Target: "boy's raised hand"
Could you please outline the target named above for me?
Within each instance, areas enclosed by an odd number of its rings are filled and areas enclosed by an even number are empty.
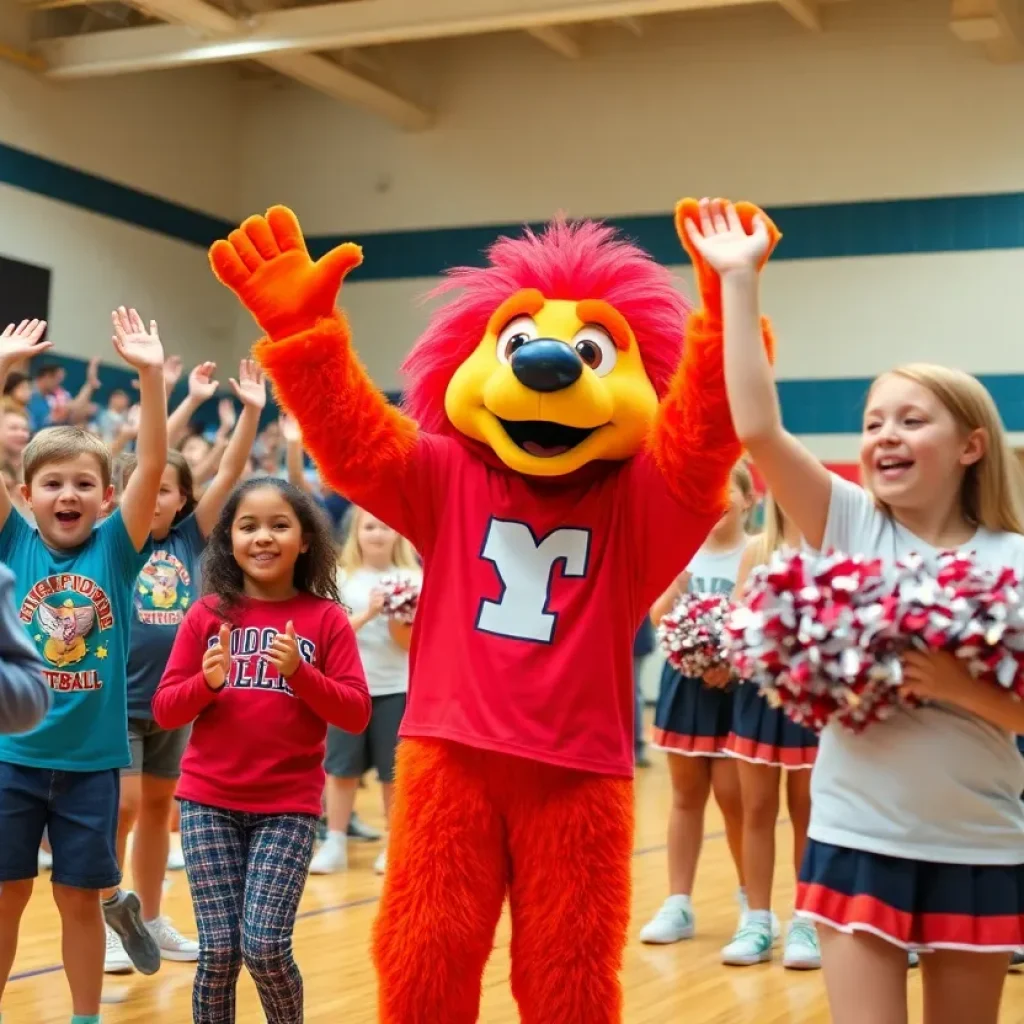
[[[188,379],[188,388],[189,396],[196,400],[200,404],[212,398],[216,393],[220,383],[214,377],[216,370],[216,363],[207,360],[193,368]]]
[[[148,332],[135,309],[126,310],[125,307],[120,307],[111,314],[114,328],[113,344],[117,352],[126,363],[139,371],[155,368],[164,368],[164,351],[159,336],[156,320],[151,320]]]
[[[230,378],[229,382],[238,399],[242,402],[243,406],[261,410],[265,407],[267,395],[264,375],[255,360],[244,359],[240,362],[239,379]]]
[[[44,320],[23,320],[19,325],[9,324],[0,337],[0,364],[5,370],[16,363],[44,352],[52,347],[52,341],[42,341],[48,323]]]

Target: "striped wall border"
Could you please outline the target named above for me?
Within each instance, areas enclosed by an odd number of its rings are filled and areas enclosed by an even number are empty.
[[[801,260],[920,253],[981,251],[1024,248],[1024,192],[1016,192],[769,207],[768,211],[785,232],[773,260]],[[232,222],[0,142],[0,182],[198,247],[206,247],[236,226]],[[519,233],[523,224],[505,223],[311,237],[310,248],[317,256],[344,240],[356,241],[365,248],[365,263],[353,273],[353,281],[392,280],[437,276],[456,265],[479,264],[486,249],[500,235]],[[663,263],[675,266],[686,260],[675,235],[670,211],[606,219]],[[580,216],[594,215],[594,211],[575,211]]]

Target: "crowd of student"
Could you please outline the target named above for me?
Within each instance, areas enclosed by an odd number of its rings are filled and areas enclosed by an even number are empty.
[[[0,996],[14,962],[20,922],[40,870],[48,869],[62,925],[64,967],[71,991],[74,1024],[97,1024],[104,971],[156,973],[162,959],[197,961],[193,1019],[218,1024],[234,1020],[235,982],[243,962],[256,982],[268,1021],[295,1021],[302,1015],[302,982],[291,952],[291,934],[321,822],[328,729],[329,827],[316,871],[342,870],[347,837],[368,838],[352,809],[360,779],[372,765],[383,779],[386,812],[408,673],[409,626],[385,614],[380,583],[396,571],[418,579],[418,561],[399,536],[361,510],[351,508],[337,534],[338,507],[304,468],[300,435],[287,420],[259,427],[267,402],[267,386],[255,362],[242,360],[211,437],[191,428],[195,410],[219,392],[214,363],[201,363],[189,373],[187,395],[168,416],[167,398],[183,371],[180,360],[165,357],[157,326],[122,308],[113,313],[114,350],[138,375],[136,405],[116,391],[102,410],[90,403],[98,381],[95,363],[78,397],[62,391],[60,369],[44,365],[30,379],[11,368],[46,352],[45,322],[24,322],[0,335],[0,378],[7,378],[2,432],[7,468],[0,504],[0,596],[5,599],[0,625],[0,833]],[[186,938],[161,911],[165,871],[185,866],[200,937]],[[174,801],[180,806],[181,851],[170,850]],[[133,890],[121,888],[130,836]]]

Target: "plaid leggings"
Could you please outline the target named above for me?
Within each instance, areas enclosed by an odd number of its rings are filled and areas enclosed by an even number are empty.
[[[292,933],[313,850],[318,818],[301,814],[258,814],[225,810],[182,800],[181,807],[182,848],[198,926],[200,951],[193,992],[193,1024],[235,1024],[236,984],[243,962],[254,980],[268,1024],[300,1024],[303,1019],[303,981],[292,954]]]

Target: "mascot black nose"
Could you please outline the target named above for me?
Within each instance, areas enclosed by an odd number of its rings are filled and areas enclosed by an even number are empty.
[[[555,392],[569,387],[579,379],[583,370],[583,363],[575,351],[562,341],[550,339],[539,339],[525,343],[512,354],[510,364],[516,378],[527,388],[542,393]]]

